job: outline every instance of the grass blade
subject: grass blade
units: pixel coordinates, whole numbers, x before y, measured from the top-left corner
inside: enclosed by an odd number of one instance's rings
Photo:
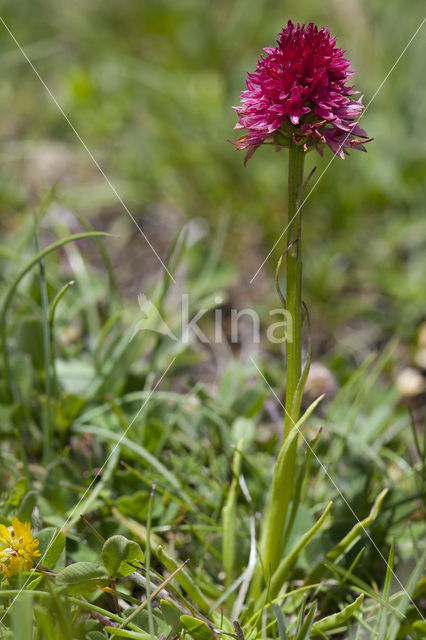
[[[272,577],[269,592],[269,596],[272,600],[277,596],[283,584],[287,578],[291,569],[304,549],[305,549],[317,531],[321,528],[329,513],[333,502],[330,502],[321,516],[309,531],[307,531],[289,553],[281,561]],[[260,608],[263,608],[266,602],[267,595],[266,590],[262,593]]]
[[[241,472],[243,439],[238,442],[235,452],[232,465],[232,479],[226,503],[222,510],[223,532],[222,544],[223,562],[226,578],[225,584],[226,588],[230,587],[235,577],[235,549],[236,527],[236,504],[238,492],[238,483]]]
[[[364,594],[361,594],[355,601],[338,612],[322,619],[315,623],[312,628],[312,635],[318,635],[324,632],[336,629],[346,622],[362,604],[364,600]]]
[[[400,614],[405,617],[407,609],[412,600],[416,587],[423,573],[426,563],[426,551],[425,551],[411,574],[407,584],[402,595],[402,597],[398,607]],[[389,626],[388,625],[386,640],[396,640],[401,625],[401,621],[398,616],[394,616]]]
[[[46,256],[60,248],[70,243],[83,239],[105,237],[113,237],[112,234],[104,232],[87,232],[68,236],[57,241],[36,254],[27,264],[22,267],[10,285],[7,291],[0,310],[0,334],[3,364],[5,385],[10,392],[10,373],[7,348],[6,343],[6,318],[8,309],[14,294],[20,282],[31,270],[35,266],[41,262]]]

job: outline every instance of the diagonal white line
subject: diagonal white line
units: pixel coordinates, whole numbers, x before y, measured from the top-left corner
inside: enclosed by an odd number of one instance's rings
[[[297,427],[298,432],[322,469],[332,484],[355,519],[357,523],[361,525],[363,531],[387,567],[391,572],[393,576],[420,616],[423,621],[426,621],[421,612],[418,608],[393,570],[392,570],[383,554],[377,546],[366,528],[362,524],[348,501],[313,449],[301,430]],[[251,356],[251,361],[272,393],[295,427],[296,427],[296,424],[280,399],[271,386],[253,358]]]
[[[96,474],[92,481],[83,494],[60,529],[64,529],[71,520],[79,507],[97,479],[101,474],[103,470],[138,417],[166,375],[168,371],[176,359],[175,355],[145,400],[140,407],[120,438],[117,442],[101,467]],[[32,578],[32,574],[31,574],[24,583],[7,608],[0,619],[0,624],[1,624],[15,602]],[[34,571],[41,565],[56,535],[56,531],[55,531],[43,555],[35,566]]]
[[[140,233],[153,252],[165,271],[175,284],[174,278],[150,241],[121,197],[116,188],[108,177],[91,151],[78,132],[61,106],[20,44],[2,17],[0,15],[0,21],[29,65],[36,76],[59,111],[94,164],[105,180],[109,187],[137,228]]]
[[[250,280],[251,285],[273,252],[302,208],[329,168],[336,158],[337,154],[332,154],[331,158],[305,198],[304,198],[291,219],[273,246],[260,266]],[[394,70],[417,35],[423,26],[426,20],[426,17],[425,17],[412,36],[376,90],[363,111],[362,116],[363,117],[372,103],[373,102],[391,74]],[[350,136],[354,127],[360,122],[361,118],[359,118],[352,126],[350,130],[345,137],[339,147],[339,151],[341,150],[348,137]]]

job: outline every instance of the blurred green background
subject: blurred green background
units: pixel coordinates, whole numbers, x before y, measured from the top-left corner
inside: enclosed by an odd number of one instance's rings
[[[283,246],[281,242],[253,283],[249,282],[286,224],[286,155],[262,147],[244,169],[243,156],[226,141],[234,138],[235,111],[247,71],[252,71],[263,47],[272,44],[287,20],[325,24],[352,59],[355,86],[363,93],[365,105],[373,98],[362,124],[373,139],[366,154],[354,152],[344,161],[335,158],[308,199],[304,213],[304,258],[305,296],[312,313],[316,352],[332,357],[336,348],[359,363],[367,351],[397,334],[412,346],[425,312],[426,237],[424,176],[426,171],[424,56],[425,28],[421,30],[385,83],[379,87],[423,19],[424,6],[422,1],[302,0],[294,1],[254,0],[107,0],[3,1],[0,14],[162,258],[176,233],[188,219],[196,219],[195,232],[203,237],[199,257],[212,242],[220,222],[226,225],[225,246],[221,261],[234,274],[229,281],[230,296],[245,304],[276,303],[272,274]],[[87,217],[94,226],[121,234],[112,255],[122,290],[136,301],[136,294],[159,279],[159,263],[2,24],[0,60],[1,75],[0,223],[3,236],[17,233],[28,224],[32,210],[51,186],[56,185],[55,207],[50,212],[50,221],[68,221],[75,211]],[[329,152],[322,158],[311,153],[306,168],[318,167],[312,186],[331,160]]]
[[[272,44],[288,20],[325,24],[351,59],[355,85],[369,106],[362,125],[373,139],[366,154],[354,151],[345,161],[308,154],[307,171],[318,166],[303,214],[304,294],[312,320],[314,361],[304,400],[306,405],[324,391],[328,397],[311,421],[315,430],[324,425],[318,451],[322,469],[314,469],[307,490],[305,516],[336,493],[324,479],[327,469],[358,514],[368,514],[372,499],[384,485],[390,488],[389,508],[372,536],[386,557],[391,536],[399,534],[400,557],[414,563],[411,541],[423,535],[419,498],[424,494],[423,453],[414,445],[405,404],[412,406],[422,425],[426,407],[425,240],[425,180],[426,166],[424,58],[425,25],[392,71],[393,66],[423,20],[424,3],[419,0],[301,0],[295,1],[259,0],[5,0],[0,15],[69,119],[68,123],[3,24],[0,41],[0,302],[4,302],[18,271],[34,257],[39,246],[85,230],[85,224],[120,235],[97,244],[85,239],[53,253],[20,284],[5,318],[13,395],[0,380],[0,438],[6,442],[0,468],[1,486],[40,487],[40,519],[59,527],[82,491],[76,484],[87,486],[121,429],[131,425],[125,459],[140,468],[148,487],[159,473],[131,448],[143,446],[180,478],[204,513],[218,518],[231,474],[232,447],[246,431],[248,435],[247,477],[254,505],[263,505],[271,484],[272,459],[280,439],[281,408],[248,356],[253,355],[277,394],[283,385],[282,345],[256,344],[243,336],[239,344],[187,345],[145,330],[134,339],[141,316],[137,295],[142,293],[155,302],[168,325],[179,335],[179,293],[190,292],[190,314],[209,308],[201,328],[211,337],[214,308],[221,305],[226,332],[231,308],[255,308],[270,326],[269,310],[280,306],[274,282],[275,266],[285,244],[281,241],[254,280],[250,282],[287,223],[287,155],[261,147],[245,168],[244,155],[231,145],[239,95],[263,48]],[[113,501],[125,516],[135,512],[144,523],[148,495],[137,477],[117,466],[101,499],[98,520],[108,535],[118,527],[109,510]],[[161,264],[114,193],[114,188],[163,260],[183,226],[188,230],[186,245],[177,243],[169,264],[178,284],[165,280]],[[385,572],[379,556],[369,547],[359,575],[381,585]],[[50,368],[46,323],[48,307],[71,277],[76,282],[60,301],[50,333],[55,361]],[[181,536],[181,559],[191,555],[205,562],[205,531],[200,527],[199,544],[191,534]],[[343,503],[336,500],[338,510],[330,535],[334,545],[353,523]],[[72,559],[95,560],[84,533],[68,547]],[[164,511],[154,515],[154,525],[175,525],[175,504],[164,502]],[[248,511],[243,512],[241,563],[249,555]],[[39,465],[51,426],[53,465]],[[162,382],[151,403],[140,415],[136,405]],[[112,190],[71,127],[77,132],[113,185]],[[49,419],[49,374],[53,380],[53,418]],[[328,540],[311,557],[315,564],[329,546]],[[207,571],[221,575],[216,556]],[[326,582],[325,609],[334,597]],[[54,193],[35,221],[35,214],[54,188]],[[187,517],[197,533],[197,511]],[[100,249],[109,252],[113,269]],[[27,459],[38,464],[26,471]]]

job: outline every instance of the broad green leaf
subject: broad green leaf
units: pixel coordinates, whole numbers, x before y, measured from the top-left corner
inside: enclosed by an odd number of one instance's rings
[[[18,519],[22,522],[26,522],[31,521],[32,513],[36,505],[38,497],[38,492],[34,490],[31,490],[24,496],[18,510],[17,515]]]
[[[187,615],[182,615],[180,619],[184,628],[191,636],[195,640],[213,640],[213,635],[212,631],[208,625],[204,622],[200,620]]]
[[[30,592],[23,592],[19,598],[16,598],[16,602],[11,609],[11,623],[12,633],[11,637],[15,640],[26,640],[32,637],[33,624],[33,616],[32,612],[34,607],[33,600],[33,594]],[[4,637],[2,631],[1,637]]]
[[[180,617],[180,612],[178,607],[170,600],[166,600],[162,599],[160,602],[162,613],[164,618],[167,623],[172,629],[175,634],[180,633],[183,626]]]
[[[412,630],[417,634],[418,638],[426,638],[426,622],[422,620],[416,620],[412,625]]]
[[[135,491],[132,495],[123,495],[118,498],[116,503],[119,510],[122,514],[132,516],[137,512],[139,519],[143,520],[147,513],[149,502],[149,492],[144,490],[139,491]]]
[[[42,565],[52,569],[54,569],[65,547],[65,536],[63,532],[53,527],[47,527],[39,532],[36,537],[39,541],[39,548],[41,555],[40,561]]]
[[[143,562],[144,556],[140,547],[137,543],[130,540],[121,535],[114,535],[106,540],[103,546],[102,553],[102,560],[104,565],[110,576],[114,577],[121,576],[127,576],[134,572],[135,568],[129,563],[136,564]]]
[[[57,574],[55,583],[59,586],[67,586],[69,594],[79,595],[93,591],[99,587],[107,586],[110,581],[109,575],[103,566],[91,562],[77,562],[66,567]]]

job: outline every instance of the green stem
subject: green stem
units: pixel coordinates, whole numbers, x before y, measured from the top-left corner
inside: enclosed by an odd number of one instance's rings
[[[107,618],[114,621],[121,623],[125,622],[125,619],[117,615],[90,602],[74,597],[69,597],[68,600],[73,604],[84,609],[98,613]],[[131,623],[127,626],[131,629],[140,633],[142,638],[142,630],[137,626]],[[149,638],[148,634],[146,634],[146,638]],[[38,596],[40,593],[38,591]]]
[[[302,322],[301,282],[302,278],[301,243],[300,231],[301,227],[300,193],[303,182],[304,152],[301,147],[292,144],[289,151],[288,188],[288,221],[286,261],[287,267],[286,307],[288,315],[288,322],[285,419],[283,444],[274,471],[271,499],[265,517],[265,526],[261,541],[263,570],[267,576],[272,576],[280,561],[283,551],[283,537],[294,479],[297,444],[297,435],[287,442],[289,434],[299,418],[300,403],[297,399],[297,388],[302,372],[301,328]],[[259,566],[253,580],[251,594],[255,598],[259,593],[261,578],[261,570]]]
[[[288,215],[289,219],[287,237],[287,311],[291,320],[291,331],[288,336],[287,347],[286,392],[286,411],[284,433],[284,440],[299,417],[300,406],[295,406],[295,398],[297,386],[301,375],[302,361],[301,338],[302,312],[301,287],[302,277],[301,242],[301,221],[300,192],[303,182],[304,153],[302,147],[292,146],[289,150],[288,195]]]

